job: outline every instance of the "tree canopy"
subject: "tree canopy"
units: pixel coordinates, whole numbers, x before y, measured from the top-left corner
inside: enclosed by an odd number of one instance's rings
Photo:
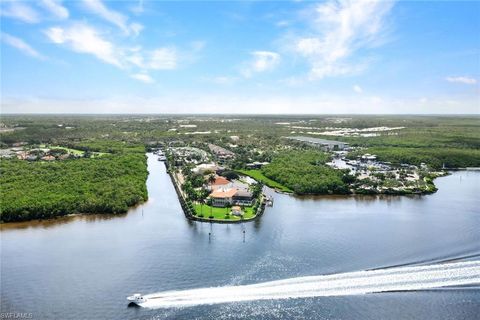
[[[290,151],[281,153],[276,156],[270,164],[263,167],[262,171],[265,176],[282,184],[293,190],[296,194],[310,194],[349,193],[348,185],[344,181],[343,177],[346,173],[340,170],[335,170],[325,165],[329,158],[327,154],[320,151]]]

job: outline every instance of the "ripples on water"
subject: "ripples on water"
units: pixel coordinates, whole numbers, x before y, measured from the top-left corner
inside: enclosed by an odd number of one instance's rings
[[[382,293],[341,297],[324,297],[243,302],[154,310],[127,308],[125,297],[135,292],[147,293],[217,286],[242,285],[295,277],[347,272],[407,265],[430,264],[440,261],[477,259],[480,254],[479,172],[460,172],[435,180],[439,190],[436,194],[422,197],[311,197],[297,198],[285,195],[275,195],[275,207],[269,208],[260,220],[242,225],[214,225],[190,222],[184,218],[163,164],[150,157],[148,186],[150,201],[122,216],[74,216],[53,221],[1,226],[1,312],[31,312],[35,319],[269,319],[277,318],[288,319],[476,319],[480,308],[480,294],[478,288],[458,288],[451,290]],[[243,243],[243,229],[247,235]],[[213,235],[209,243],[208,232]]]

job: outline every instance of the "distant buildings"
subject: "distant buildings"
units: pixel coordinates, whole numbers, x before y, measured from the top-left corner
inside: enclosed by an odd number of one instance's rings
[[[51,155],[47,155],[42,157],[41,156],[41,160],[48,161],[53,161],[57,159],[53,156]]]
[[[339,151],[344,150],[349,147],[349,144],[345,142],[315,138],[304,136],[291,136],[293,137],[288,137],[286,138],[298,141],[317,147],[325,151]]]
[[[268,165],[270,163],[268,162],[259,162],[255,161],[257,162],[248,163],[245,165],[247,169],[259,169],[263,167],[264,165]]]
[[[374,161],[378,158],[377,157],[376,155],[372,155],[367,153],[368,154],[365,154],[360,157],[361,161],[367,162],[370,161]]]
[[[224,169],[214,164],[216,163],[207,163],[203,164],[200,164],[195,167],[192,171],[195,173],[199,174],[203,174],[202,175],[209,171],[210,171],[213,173],[217,172],[220,169]]]
[[[212,144],[208,144],[208,147],[212,153],[213,153],[217,160],[221,163],[227,160],[234,158],[235,154],[231,151],[216,145]]]

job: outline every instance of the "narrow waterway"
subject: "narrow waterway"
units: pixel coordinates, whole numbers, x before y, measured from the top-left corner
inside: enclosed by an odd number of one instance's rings
[[[406,265],[431,264],[436,262],[480,260],[480,172],[461,171],[436,180],[439,191],[433,195],[408,197],[383,196],[379,197],[298,197],[276,194],[274,207],[268,208],[259,220],[243,224],[227,225],[192,222],[185,219],[164,164],[149,154],[148,202],[121,216],[78,216],[50,221],[1,225],[1,312],[31,313],[33,319],[278,319],[477,319],[480,308],[480,286],[423,291],[379,293],[347,296],[248,301],[165,309],[128,308],[125,297],[135,292],[148,293],[219,286],[242,285],[299,277],[341,273]]]

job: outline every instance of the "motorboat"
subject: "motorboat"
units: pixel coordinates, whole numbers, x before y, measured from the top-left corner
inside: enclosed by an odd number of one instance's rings
[[[158,160],[159,161],[166,161],[166,159],[165,155],[161,154],[163,155],[159,155]]]
[[[147,298],[146,298],[139,293],[136,293],[131,296],[127,297],[127,299],[129,302],[140,306],[141,304],[146,302],[147,300]]]

